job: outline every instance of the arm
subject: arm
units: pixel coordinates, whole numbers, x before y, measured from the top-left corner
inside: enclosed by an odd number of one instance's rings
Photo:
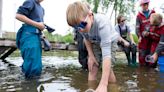
[[[129,45],[129,44],[126,40],[121,37],[118,25],[116,25],[115,28],[116,32],[118,32],[119,38],[118,37],[118,42],[123,43],[123,46],[124,44],[127,48]]]
[[[29,16],[34,9],[35,7],[35,2],[32,0],[26,0],[23,4],[23,5],[18,8],[16,15],[16,19],[18,19],[20,21],[25,23],[36,27],[40,29],[41,30],[43,30],[45,27],[43,23],[42,22],[38,22],[34,21],[33,20],[29,18]]]
[[[100,35],[99,33],[101,40],[101,47],[103,60],[102,65],[102,76],[99,84],[97,90],[96,88],[96,92],[107,92],[107,88],[108,84],[109,81],[114,82],[116,82],[115,76],[112,69],[111,68],[111,43],[113,40],[117,40],[119,39],[119,35],[115,30],[110,23],[106,23],[108,24],[104,25],[99,29],[101,29],[100,31]],[[114,38],[116,39],[111,39]],[[109,80],[110,79],[112,80]]]
[[[149,38],[155,41],[159,41],[160,39],[160,35],[156,34],[158,33],[149,32]]]
[[[121,44],[122,42],[124,46],[128,47],[130,45],[129,42],[124,39],[120,36],[118,40]]]
[[[164,34],[162,34],[160,38],[160,40],[157,47],[155,52],[159,55],[160,55],[160,53],[164,51]]]
[[[158,58],[158,55],[162,54],[160,53],[164,51],[164,34],[162,34],[160,38],[160,40],[155,52],[152,56],[155,62],[157,62]]]
[[[103,59],[102,71],[102,75],[101,80],[99,85],[102,85],[107,86],[108,85],[109,77],[111,70],[111,59],[108,57],[107,57]],[[107,80],[108,80],[108,81],[107,82]]]
[[[136,22],[136,27],[135,31],[138,37],[140,37],[140,32],[139,34],[140,27],[140,23],[141,25],[140,20],[137,15]]]
[[[95,57],[92,50],[92,46],[91,42],[84,38],[84,42],[88,52],[88,65],[89,71],[92,71],[94,63],[95,64],[98,66],[99,65],[95,58]],[[90,78],[89,79],[90,81]]]
[[[94,56],[92,49],[92,45],[91,42],[85,39],[84,38],[84,42],[86,46],[88,53],[89,56]]]
[[[40,29],[41,30],[43,30],[45,27],[43,23],[41,21],[40,23],[32,20],[25,16],[26,15],[18,14],[17,12],[16,16],[16,20],[17,19],[20,21],[25,23],[36,27]]]
[[[133,45],[134,44],[135,44],[133,37],[133,36],[130,32],[129,34],[130,39]]]
[[[131,33],[132,31],[128,25],[127,28],[128,35],[132,44],[135,44],[133,37],[133,35]]]

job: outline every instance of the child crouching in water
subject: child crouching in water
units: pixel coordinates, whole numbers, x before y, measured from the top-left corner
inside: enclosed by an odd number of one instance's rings
[[[109,82],[116,82],[116,78],[112,68],[111,67],[111,57],[112,59],[111,52],[111,45],[113,41],[118,40],[123,41],[127,46],[128,44],[125,40],[121,39],[119,35],[112,26],[109,20],[108,21],[108,17],[102,14],[93,14],[91,10],[86,7],[88,6],[84,3],[80,2],[74,2],[68,6],[66,14],[67,18],[67,23],[79,32],[81,32],[84,37],[84,42],[86,46],[88,53],[88,69],[89,71],[88,76],[88,80],[91,81],[95,81],[97,77],[98,70],[100,62],[102,62],[102,76],[98,86],[95,91],[96,92],[107,92],[108,81]]]
[[[155,13],[151,15],[150,20],[151,26],[152,24],[155,28],[154,27],[154,31],[159,31],[160,40],[159,41],[157,46],[156,46],[154,54],[151,56],[153,59],[154,63],[157,63],[158,57],[164,56],[164,24],[162,15]]]

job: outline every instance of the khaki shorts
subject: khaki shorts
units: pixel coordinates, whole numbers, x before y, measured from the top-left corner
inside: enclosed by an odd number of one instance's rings
[[[100,65],[102,61],[102,52],[99,44],[97,44],[93,43],[92,46],[92,50],[94,55],[96,59],[99,64]]]
[[[92,44],[92,50],[94,55],[96,59],[99,64],[100,66],[102,62],[102,53],[101,48],[99,44],[94,44],[96,43]],[[112,42],[112,48],[111,52],[112,50],[111,55],[112,67],[113,65],[114,64],[116,60],[115,58],[116,52],[117,47],[118,49],[117,44],[115,41],[113,44]]]

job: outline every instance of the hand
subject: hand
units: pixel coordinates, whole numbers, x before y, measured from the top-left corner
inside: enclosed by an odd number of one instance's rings
[[[132,44],[136,45],[137,44],[133,41],[132,40]]]
[[[155,60],[153,61],[157,61],[158,60],[158,56],[157,53],[154,53],[151,57]]]
[[[42,32],[44,30],[45,26],[43,22],[39,22],[38,24],[37,22],[37,28],[39,28]]]
[[[107,92],[107,86],[105,85],[99,84],[99,85],[96,90],[95,92]]]
[[[129,42],[125,41],[124,40],[124,45],[125,47],[129,47],[130,46]]]
[[[138,42],[139,44],[141,42],[142,38],[143,37],[139,37]]]
[[[149,34],[149,32],[145,31],[142,32],[143,37],[147,37]]]
[[[98,62],[96,61],[95,56],[89,56],[88,61],[88,65],[89,71],[92,71],[94,65],[99,66]]]

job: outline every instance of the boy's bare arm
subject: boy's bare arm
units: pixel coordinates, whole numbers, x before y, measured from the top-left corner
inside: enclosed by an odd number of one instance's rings
[[[89,56],[93,56],[94,55],[92,50],[92,46],[90,42],[91,41],[89,41],[85,39],[84,38],[84,42],[86,46],[88,53]]]
[[[120,36],[119,37],[118,41],[121,42],[123,42],[124,46],[128,47],[130,45],[129,42],[128,42]]]
[[[102,76],[99,84],[95,92],[107,92],[107,88],[110,74],[111,68],[111,62],[109,57],[105,57],[107,58],[104,58],[102,68]]]
[[[131,41],[134,45],[135,43],[133,37],[134,36],[130,33],[128,33]]]
[[[45,28],[44,23],[40,22],[37,22],[30,19],[24,15],[20,14],[16,14],[16,19],[18,19],[20,21],[25,23],[36,27],[40,29],[41,30],[43,30]]]
[[[95,57],[92,50],[92,44],[89,42],[91,41],[89,41],[85,39],[84,38],[84,42],[86,46],[88,53],[89,57],[88,55],[88,65],[89,71],[92,71],[93,65],[96,64],[98,66],[99,65],[95,58]]]
[[[111,61],[109,57],[105,57],[107,58],[104,58],[103,62],[102,71],[102,75],[101,79],[100,84],[107,86],[108,84],[108,79],[110,74],[111,66]]]

